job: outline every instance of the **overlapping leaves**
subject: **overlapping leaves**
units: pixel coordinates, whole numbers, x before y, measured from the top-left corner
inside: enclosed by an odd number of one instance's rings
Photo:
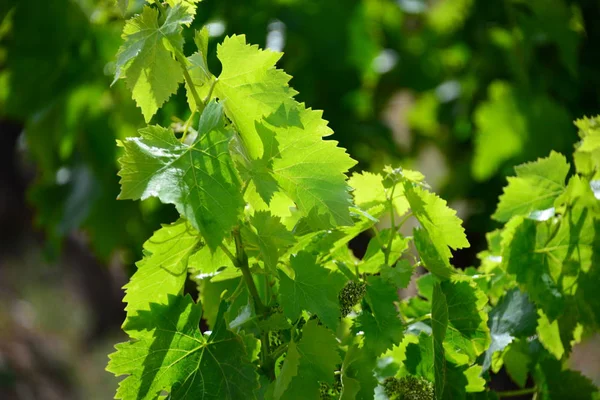
[[[115,81],[125,75],[127,83],[132,92],[132,96],[141,109],[147,123],[165,101],[172,95],[183,80],[183,72],[178,62],[173,59],[172,52],[181,52],[183,48],[182,25],[192,23],[193,16],[180,1],[175,6],[168,9],[162,23],[159,22],[159,11],[146,5],[141,14],[130,19],[125,26],[123,33],[124,42],[117,55]]]
[[[202,115],[197,138],[191,145],[180,142],[171,130],[156,126],[151,126],[140,130],[140,137],[127,138],[122,144],[125,149],[125,154],[120,160],[122,167],[120,172],[122,189],[120,199],[143,199],[153,196],[158,197],[162,202],[174,204],[179,212],[199,231],[212,249],[216,248],[237,221],[243,205],[240,182],[228,150],[233,132],[225,127],[222,117],[222,108],[219,103],[211,102]]]
[[[195,304],[189,296],[169,296],[168,304],[151,304],[149,310],[142,311],[135,317],[128,320],[125,328],[134,341],[116,345],[117,352],[113,353],[107,369],[117,375],[129,375],[120,383],[116,398],[121,399],[155,399],[164,391],[169,392],[172,399],[184,399],[199,398],[220,400],[225,399],[254,398],[252,391],[258,387],[258,377],[254,367],[250,364],[244,343],[240,337],[227,329],[222,315],[227,305],[222,305],[217,319],[218,323],[208,337],[202,334],[198,328],[202,312],[201,304]]]

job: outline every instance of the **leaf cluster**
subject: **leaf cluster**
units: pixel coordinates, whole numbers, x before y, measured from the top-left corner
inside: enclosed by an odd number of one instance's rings
[[[345,173],[356,164],[335,141],[324,139],[333,133],[320,113],[295,100],[296,91],[287,84],[291,77],[275,67],[282,54],[247,44],[244,35],[228,36],[216,49],[222,68],[218,77],[207,66],[207,28],[195,32],[196,53],[185,57],[183,31],[193,20],[196,8],[192,2],[175,0],[150,6],[127,22],[117,60],[116,79],[124,78],[147,122],[184,81],[190,114],[181,132],[152,124],[119,142],[124,154],[120,160],[121,199],[143,200],[152,197],[174,206],[181,218],[157,231],[144,245],[144,256],[126,289],[127,318],[122,328],[132,340],[118,346],[107,368],[117,376],[126,375],[116,395],[120,399],[193,398],[236,399],[371,399],[375,396],[450,399],[494,395],[485,387],[489,373],[503,366],[524,385],[530,375],[541,398],[555,399],[571,389],[556,386],[556,378],[577,386],[577,393],[588,399],[597,389],[578,373],[563,369],[561,363],[580,336],[598,329],[600,307],[593,291],[600,284],[597,270],[599,218],[596,120],[579,120],[582,140],[576,151],[577,172],[565,183],[570,166],[559,153],[517,168],[517,176],[510,179],[494,217],[507,225],[490,235],[490,249],[483,254],[480,269],[458,270],[451,263],[452,251],[470,246],[459,218],[446,202],[431,191],[420,172],[387,166],[381,173],[354,173],[348,180]],[[363,231],[373,233],[365,255],[358,260],[347,244]],[[406,287],[420,267],[428,271],[417,280],[418,296],[399,301],[398,290]],[[187,278],[196,281],[201,295],[196,300],[183,293]],[[399,230],[411,218],[417,225],[408,236]],[[204,320],[210,329],[201,332],[200,321]]]

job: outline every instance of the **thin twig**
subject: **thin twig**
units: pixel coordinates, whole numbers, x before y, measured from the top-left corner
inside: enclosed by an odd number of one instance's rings
[[[499,398],[511,397],[515,397],[529,394],[536,393],[538,389],[535,385],[534,387],[521,389],[517,390],[496,392]]]
[[[234,241],[235,239],[236,251],[237,267],[241,270],[245,281],[254,303],[255,309],[255,313],[258,315],[264,315],[269,311],[264,305],[259,295],[251,272],[249,268],[248,259],[244,249],[239,228],[237,226],[233,231]]]
[[[178,62],[179,62],[183,72],[185,80],[196,104],[196,110],[201,113],[204,108],[204,103],[201,99],[197,91],[194,83],[188,71],[186,63],[185,56],[178,51],[177,50],[176,58]]]

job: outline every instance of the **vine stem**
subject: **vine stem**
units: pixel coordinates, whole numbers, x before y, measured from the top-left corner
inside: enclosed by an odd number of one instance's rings
[[[393,240],[396,233],[395,220],[395,212],[393,204],[394,193],[396,186],[395,184],[392,188],[390,196],[388,201],[389,201],[390,212],[391,224],[390,239],[389,237],[388,243],[385,249],[384,254],[385,265],[389,265],[389,259],[391,251]]]
[[[287,343],[284,343],[277,348],[272,351],[271,356],[273,360],[277,360],[287,349],[288,345]]]
[[[186,122],[184,126],[184,130],[182,136],[180,140],[183,144],[184,143],[192,120],[196,113],[196,111],[194,110]]]
[[[503,398],[514,397],[530,394],[535,393],[537,392],[537,388],[535,385],[534,387],[516,390],[496,392],[499,398]]]
[[[409,324],[412,324],[417,322],[421,322],[426,320],[431,319],[431,313],[428,313],[420,317],[412,319],[413,320],[408,321]]]
[[[184,74],[184,78],[187,84],[196,104],[196,109],[201,113],[204,108],[205,104],[201,99],[197,91],[193,81],[191,77],[187,68],[186,61],[184,55],[177,51],[176,58],[180,65]]]
[[[256,315],[263,315],[267,314],[268,310],[262,302],[259,295],[251,272],[249,268],[248,259],[243,246],[239,227],[234,227],[233,233],[236,249],[236,266],[240,269],[254,303]]]
[[[210,100],[211,97],[214,89],[216,85],[219,80],[216,76],[212,83],[208,93],[203,103],[204,105],[205,106],[207,105]]]

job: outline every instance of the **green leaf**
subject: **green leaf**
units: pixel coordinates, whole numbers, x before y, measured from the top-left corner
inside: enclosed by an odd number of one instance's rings
[[[179,212],[200,232],[212,250],[219,246],[225,236],[237,222],[244,204],[241,193],[241,186],[228,151],[228,145],[232,132],[223,126],[221,115],[222,111],[221,105],[211,101],[200,118],[200,127],[207,128],[198,132],[198,138],[190,145],[178,142],[171,130],[156,126],[150,126],[140,130],[140,137],[128,138],[122,143],[126,154],[119,160],[122,167],[120,173],[122,190],[119,198],[124,199],[145,199],[151,196],[158,197],[164,203],[174,204]]]
[[[361,273],[369,273],[373,274],[379,272],[386,267],[384,249],[388,246],[390,235],[394,234],[392,241],[388,262],[393,265],[408,248],[409,239],[403,237],[397,234],[390,229],[384,229],[370,240],[365,254],[361,262],[358,267]]]
[[[473,176],[478,180],[485,180],[490,178],[505,161],[520,153],[527,136],[527,117],[522,108],[521,101],[515,90],[508,84],[504,82],[493,82],[488,89],[489,100],[480,104],[473,114],[477,130],[475,138],[475,153],[472,165]]]
[[[275,382],[273,394],[274,400],[280,399],[292,380],[298,373],[298,369],[300,361],[300,355],[297,349],[297,344],[294,342],[290,342],[288,346],[284,362]]]
[[[370,309],[364,309],[355,321],[354,331],[364,331],[365,343],[365,348],[377,357],[394,345],[399,344],[402,339],[404,329],[395,303],[398,302],[398,296],[395,287],[391,286],[381,276],[368,276],[365,299]]]
[[[335,331],[339,323],[340,313],[340,306],[338,300],[338,294],[347,281],[340,273],[330,271],[317,263],[315,256],[305,252],[301,252],[290,258],[290,265],[295,274],[293,278],[279,270],[280,284],[279,296],[285,316],[293,321],[300,317],[302,310],[306,310],[317,315],[326,326]]]
[[[435,338],[421,331],[418,337],[417,341],[409,343],[406,348],[404,364],[407,370],[411,375],[420,376],[434,383],[437,378],[442,383],[444,379],[444,373],[445,364],[441,364],[441,368],[437,369],[433,358],[440,355],[434,354],[434,344]],[[442,326],[436,326],[436,335],[443,340],[438,329]],[[443,361],[443,348],[440,341],[440,347],[437,349],[442,352],[441,356]],[[436,311],[436,318],[438,315],[440,310]],[[411,335],[406,337],[415,337]]]
[[[230,294],[233,293],[242,279],[238,278],[236,279],[230,279],[222,281],[214,282],[208,279],[201,279],[198,283],[199,298],[204,308],[204,312],[202,317],[206,322],[210,330],[213,329],[218,322],[217,318],[218,316],[219,306],[222,300],[222,296],[225,291]]]
[[[210,89],[210,85],[214,83],[214,77],[208,67],[208,60],[207,62],[209,35],[208,29],[205,25],[201,30],[196,31],[194,37],[194,41],[197,47],[198,51],[186,59],[186,66],[195,90],[200,96],[207,95]],[[198,106],[190,87],[190,83],[187,79],[185,83],[187,99],[190,110],[195,111]]]
[[[488,316],[484,309],[488,300],[486,296],[470,278],[464,277],[453,281],[445,281],[441,283],[441,288],[446,298],[448,314],[448,324],[445,336],[444,346],[447,358],[458,365],[473,363],[477,357],[489,347],[491,339],[489,329],[487,325]]]
[[[533,301],[541,308],[551,322],[565,311],[567,296],[573,295],[580,273],[589,271],[592,265],[595,235],[594,218],[588,209],[577,204],[568,208],[566,213],[557,223],[551,220],[540,222],[519,218],[508,224],[503,235],[503,264],[508,272],[515,275],[517,280],[527,291]]]
[[[182,219],[170,225],[163,225],[161,229],[156,231],[151,238],[144,243],[144,258],[136,264],[138,268],[129,282],[124,287],[126,294],[123,301],[127,303],[126,310],[129,318],[142,310],[148,310],[150,302],[162,304],[166,304],[169,296],[181,294],[187,277],[188,265],[188,259],[199,243],[200,239],[198,232],[187,222]]]
[[[574,158],[575,163],[578,173],[596,179],[600,179],[600,116],[596,116],[591,118],[584,117],[575,121],[581,141],[576,147]]]
[[[222,71],[213,92],[224,102],[227,116],[233,121],[241,135],[245,146],[252,159],[260,159],[263,155],[263,144],[255,123],[263,117],[271,115],[285,102],[293,102],[292,97],[298,93],[287,85],[291,77],[281,70],[275,69],[275,64],[281,58],[282,53],[269,50],[261,50],[255,45],[246,44],[245,35],[235,35],[227,38],[217,47],[217,55],[222,64]]]
[[[233,271],[237,271],[236,276],[241,276],[241,272],[234,265],[232,261],[220,247],[213,251],[207,246],[205,246],[193,254],[189,257],[188,266],[196,280],[207,279],[211,278],[212,281],[219,281],[222,277],[227,276],[227,279],[231,279]],[[235,246],[232,244],[225,244],[223,244],[227,247],[230,252],[235,252]]]
[[[279,188],[289,196],[304,215],[309,226],[314,229],[326,229],[337,226],[354,224],[348,211],[351,204],[351,197],[348,191],[345,172],[356,164],[343,149],[337,146],[337,142],[322,138],[333,133],[322,118],[322,112],[305,108],[303,104],[295,104],[282,106],[256,126],[259,133],[264,140],[265,148],[263,163],[267,166],[267,174],[275,180]]]
[[[358,343],[349,347],[342,364],[341,372],[342,392],[341,390],[340,400],[372,400],[374,396],[374,391],[377,384],[377,380],[374,375],[373,371],[377,363],[377,359]]]
[[[593,396],[598,393],[598,388],[587,378],[575,371],[563,369],[560,361],[547,358],[540,363],[540,369],[544,379],[543,386],[540,391],[543,395],[539,397],[543,400],[560,400],[564,399],[575,400],[591,400],[597,397]]]
[[[407,182],[404,186],[406,195],[413,213],[421,225],[427,232],[432,241],[444,257],[448,259],[451,257],[451,253],[444,245],[454,250],[469,247],[467,239],[462,226],[462,221],[456,216],[456,212],[448,207],[446,201],[442,199],[435,194],[424,189],[418,186],[414,186]]]
[[[415,268],[415,266],[411,265],[407,260],[401,259],[396,264],[394,267],[382,267],[380,272],[382,277],[390,283],[394,285],[397,289],[409,287],[408,286]]]
[[[195,15],[196,11],[196,3],[198,3],[203,0],[166,0],[166,1],[171,8],[178,6],[182,6],[180,7],[185,10],[188,15],[193,16]]]
[[[467,398],[466,392],[480,392],[484,390],[485,380],[480,377],[481,367],[477,365],[475,365],[468,367],[464,365],[458,366],[452,363],[447,363],[446,368],[446,383],[444,387],[444,392],[441,398],[445,400],[463,399]]]
[[[259,211],[254,214],[251,218],[251,224],[254,229],[246,228],[242,231],[244,245],[247,249],[248,254],[255,256],[263,261],[267,270],[271,273],[275,274],[279,257],[285,252],[285,249],[294,243],[294,238],[292,233],[285,228],[279,217],[272,216],[269,212]]]
[[[297,243],[288,250],[287,254],[293,254],[303,250],[310,252],[321,254],[326,259],[335,259],[339,252],[348,251],[347,244],[354,238],[362,232],[367,230],[376,224],[378,221],[361,214],[353,226],[344,226],[333,229],[323,230],[306,234],[297,239]],[[379,206],[376,210],[384,211]]]
[[[324,229],[339,225],[352,225],[349,213],[350,199],[344,173],[356,163],[333,141],[324,141],[323,137],[333,133],[322,118],[322,112],[311,110],[292,99],[297,92],[287,86],[290,76],[274,67],[281,54],[246,44],[244,35],[228,37],[218,48],[218,57],[224,67],[214,89],[214,94],[224,102],[225,112],[234,123],[241,136],[241,144],[238,148],[238,166],[242,173],[250,177],[262,199],[268,204],[276,190],[283,190],[295,203],[313,229]]]
[[[525,387],[530,370],[531,358],[527,349],[526,348],[528,344],[526,342],[525,340],[519,340],[512,342],[503,355],[502,358],[506,371],[514,382],[520,387]]]
[[[545,210],[551,207],[556,199],[565,189],[565,182],[569,169],[569,165],[563,155],[552,151],[549,157],[539,159],[534,162],[523,164],[515,167],[516,177],[508,177],[508,185],[504,189],[504,194],[500,196],[500,200],[496,212],[492,217],[498,221],[505,222],[515,215],[530,216],[533,212]]]
[[[210,72],[207,65],[206,56],[200,52],[196,52],[186,59],[186,67],[191,78],[195,89],[198,94],[208,90],[208,86],[213,83],[214,77]],[[190,88],[187,79],[185,83],[187,99],[190,110],[195,111],[198,106]]]
[[[374,207],[382,205],[389,209],[389,200],[393,194],[392,204],[396,213],[400,216],[404,215],[409,209],[409,205],[404,194],[404,189],[402,185],[396,184],[392,185],[392,187],[386,188],[384,184],[384,177],[380,174],[375,174],[368,172],[354,173],[348,181],[348,183],[353,189],[355,204],[365,210],[369,210]],[[413,171],[407,170],[402,170],[401,179],[420,179],[415,175]],[[396,171],[390,168],[391,171]]]
[[[192,18],[185,8],[178,5],[168,9],[164,23],[159,26],[159,19],[158,10],[145,6],[142,13],[130,19],[125,25],[122,36],[124,41],[117,55],[115,81],[125,74],[128,86],[132,91],[132,95],[137,104],[141,109],[147,123],[165,101],[176,91],[179,85],[183,80],[183,72],[178,62],[173,59],[171,51],[181,52],[183,48],[182,25],[191,23]]]
[[[538,34],[543,36],[545,45],[552,43],[556,46],[558,55],[561,61],[572,76],[577,76],[579,69],[578,54],[577,50],[584,35],[575,28],[573,23],[566,23],[563,21],[572,21],[576,19],[576,13],[581,12],[570,7],[570,3],[560,0],[533,0],[528,2],[528,12],[518,13],[520,29],[523,30],[522,34],[526,41],[527,45],[534,46],[538,44]]]
[[[425,268],[440,279],[447,279],[458,272],[451,266],[449,259],[449,251],[445,245],[440,245],[439,242],[433,242],[426,230],[422,229],[414,229],[413,233],[414,237],[414,243]]]
[[[125,15],[127,12],[129,5],[129,0],[117,0],[117,4],[119,9],[120,10],[122,15]]]
[[[537,330],[539,342],[553,355],[560,360],[565,352],[565,350],[561,341],[559,326],[557,319],[551,322],[541,309],[538,311],[539,317]]]
[[[435,392],[435,396],[437,400],[441,399],[444,392],[444,388],[446,380],[446,368],[445,349],[443,344],[445,340],[448,327],[449,315],[448,305],[446,296],[442,289],[440,284],[436,284],[433,291],[432,308],[432,315],[431,319],[432,323],[433,347],[434,382]]]
[[[281,398],[283,400],[292,400],[317,399],[319,395],[319,382],[324,382],[333,385],[334,381],[334,372],[336,368],[342,361],[337,351],[338,344],[336,339],[332,332],[325,328],[318,325],[316,320],[310,320],[304,325],[302,337],[297,346],[297,350],[300,357],[297,375],[293,377],[291,382]]]
[[[195,304],[190,297],[170,296],[168,304],[151,304],[150,310],[141,312],[129,320],[126,327],[133,340],[116,346],[117,352],[111,355],[107,370],[118,376],[129,375],[120,383],[116,398],[121,399],[155,399],[164,391],[169,392],[172,400],[193,398],[214,399],[227,399],[254,398],[252,391],[258,387],[258,377],[253,366],[249,361],[243,341],[239,336],[227,330],[223,316],[227,305],[222,303],[216,325],[208,338],[198,330],[202,311],[200,304]]]
[[[381,174],[376,174],[364,171],[360,173],[353,173],[347,184],[353,188],[352,194],[356,205],[366,210],[380,204],[385,203],[386,199],[386,194]]]
[[[492,357],[495,352],[504,350],[516,337],[527,337],[531,336],[535,333],[537,316],[536,309],[530,301],[528,296],[517,288],[514,288],[505,295],[502,299],[489,313],[489,326],[491,337],[491,342],[490,346],[486,351],[483,367],[484,371],[490,367],[492,361]]]

